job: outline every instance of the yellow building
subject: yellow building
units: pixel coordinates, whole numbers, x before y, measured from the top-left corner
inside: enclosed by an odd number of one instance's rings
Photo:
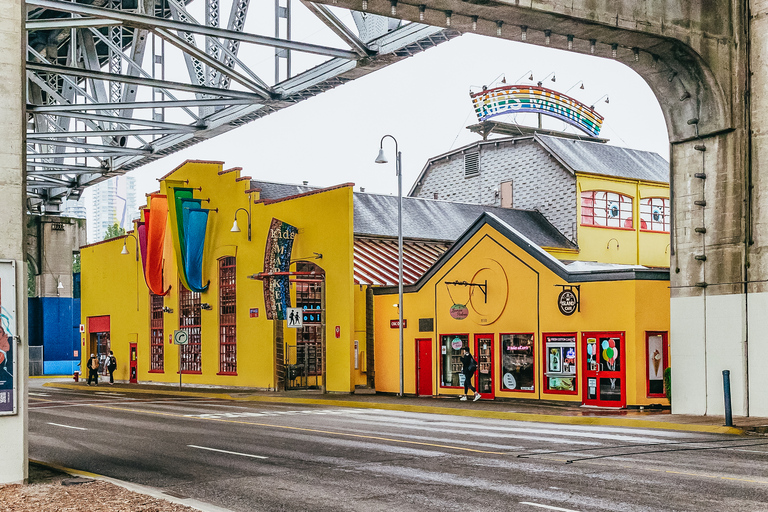
[[[494,214],[484,213],[418,282],[404,290],[404,390],[407,395],[464,395],[461,349],[468,348],[478,361],[477,388],[483,398],[525,398],[573,401],[602,407],[621,407],[666,403],[662,378],[667,359],[669,312],[668,271],[628,265],[575,263],[565,265]],[[392,317],[392,303],[397,301],[396,287],[375,289],[376,390],[396,393],[399,389],[399,332],[380,319]]]

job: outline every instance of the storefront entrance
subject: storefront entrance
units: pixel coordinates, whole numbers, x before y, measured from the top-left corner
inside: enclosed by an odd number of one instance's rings
[[[586,332],[582,334],[585,364],[584,368],[583,389],[584,404],[605,407],[626,407],[625,348],[626,350],[624,332]]]
[[[433,396],[432,381],[432,339],[417,339],[417,374],[417,396]]]
[[[129,348],[130,352],[129,367],[129,383],[134,383],[134,384],[138,382],[137,377],[137,363],[138,359],[137,354],[137,343],[130,343]]]
[[[483,395],[483,398],[491,399],[495,398],[493,375],[493,335],[485,334],[475,335],[475,354],[477,354],[477,362],[478,366],[477,373],[477,391]]]

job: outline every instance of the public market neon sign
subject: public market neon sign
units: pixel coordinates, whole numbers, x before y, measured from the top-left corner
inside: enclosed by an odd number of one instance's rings
[[[495,116],[512,113],[538,113],[559,119],[581,130],[591,136],[598,136],[604,118],[593,109],[578,101],[566,95],[542,87],[523,85],[511,85],[487,89],[480,92],[470,94],[477,117],[480,122],[485,121]]]

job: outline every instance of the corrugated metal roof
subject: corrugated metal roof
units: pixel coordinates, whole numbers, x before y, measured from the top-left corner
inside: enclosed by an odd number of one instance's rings
[[[363,284],[392,286],[398,284],[398,245],[397,240],[356,237],[354,243],[354,284]],[[403,247],[403,284],[413,284],[421,277],[448,248],[450,244],[441,242],[428,242],[404,240]]]
[[[669,163],[657,153],[637,150],[594,142],[536,134],[534,138],[538,141],[568,167],[573,171],[632,179],[658,182],[669,183]]]

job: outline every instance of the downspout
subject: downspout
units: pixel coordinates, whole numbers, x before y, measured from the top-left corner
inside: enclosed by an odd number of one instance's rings
[[[751,90],[752,67],[751,62],[751,15],[750,2],[745,2],[745,14],[743,18],[744,25],[745,55],[746,71],[745,75],[744,94],[746,150],[745,160],[746,180],[745,200],[746,198],[744,225],[745,232],[744,243],[744,275],[745,319],[744,351],[745,392],[744,403],[746,417],[750,417],[749,398],[749,317],[748,296],[749,288],[750,248],[754,244],[753,235],[753,202],[752,141]]]

